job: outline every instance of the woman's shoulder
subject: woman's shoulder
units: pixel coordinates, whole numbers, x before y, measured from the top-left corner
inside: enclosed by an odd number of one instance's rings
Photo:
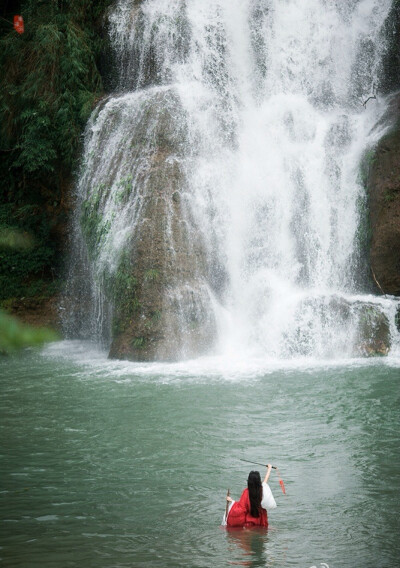
[[[262,501],[261,506],[265,509],[269,509],[276,508],[276,503],[271,490],[268,484],[263,482],[262,487],[263,485],[263,490]]]
[[[242,502],[248,499],[249,498],[248,495],[248,488],[245,488],[242,492],[240,499],[240,502]]]

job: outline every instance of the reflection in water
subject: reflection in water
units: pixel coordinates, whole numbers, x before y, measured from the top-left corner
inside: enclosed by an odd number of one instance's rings
[[[273,565],[273,561],[268,557],[268,529],[262,528],[225,528],[228,540],[231,550],[230,557],[235,557],[237,550],[244,560],[235,561],[231,561],[230,564],[243,566],[256,567],[264,567]]]

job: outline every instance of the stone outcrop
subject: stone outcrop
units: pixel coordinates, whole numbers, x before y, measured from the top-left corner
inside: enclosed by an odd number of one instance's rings
[[[368,183],[371,236],[370,256],[372,271],[383,292],[394,295],[400,295],[400,129],[399,125],[400,111],[400,98],[398,97],[392,102],[391,111],[397,118],[396,127],[388,134],[381,139],[377,146],[369,168]]]
[[[126,253],[116,277],[126,276],[122,279],[128,286],[115,300],[115,310],[113,322],[113,340],[110,351],[110,357],[143,361],[156,360],[171,360],[199,355],[205,352],[212,344],[215,334],[215,326],[207,286],[201,274],[204,269],[204,255],[200,241],[190,241],[187,223],[181,213],[182,198],[178,188],[179,172],[177,166],[168,164],[159,155],[153,167],[149,181],[153,189],[144,209],[143,219],[132,243],[132,250]]]
[[[355,346],[355,352],[360,355],[369,357],[372,356],[384,356],[388,354],[391,346],[391,336],[389,322],[387,316],[383,313],[379,307],[373,304],[363,304],[358,307],[358,319],[357,342]]]
[[[153,145],[148,157],[148,170],[136,190],[142,193],[141,214],[129,244],[125,249],[118,268],[113,278],[114,308],[110,357],[140,361],[161,360],[167,361],[198,356],[206,352],[212,346],[216,331],[208,282],[210,280],[206,254],[199,231],[189,209],[185,195],[185,174],[181,149],[185,134],[176,122],[184,123],[178,104],[171,93],[162,93],[149,103],[140,131],[136,130],[136,144],[140,143],[140,132],[148,136],[148,127],[151,123]],[[156,108],[162,108],[162,112],[157,112]]]
[[[383,306],[378,303],[351,299],[337,295],[306,298],[298,305],[298,313],[300,317],[301,326],[293,328],[291,333],[286,337],[289,353],[305,356],[312,354],[317,350],[324,356],[328,356],[334,353],[341,349],[351,356],[380,356],[387,355],[391,346],[391,334],[389,321]],[[301,314],[308,314],[308,319],[301,318]],[[321,343],[321,337],[325,338]]]
[[[351,321],[355,323],[355,335],[353,339],[353,354],[364,356],[378,356],[387,355],[391,346],[391,335],[389,321],[381,306],[372,302],[350,301],[338,296],[334,296],[329,301],[327,305],[331,315],[344,326]]]

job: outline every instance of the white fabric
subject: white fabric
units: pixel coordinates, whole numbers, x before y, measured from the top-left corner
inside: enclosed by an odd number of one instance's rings
[[[262,483],[263,491],[263,495],[261,503],[261,507],[267,510],[276,508],[277,506],[271,490],[268,484],[264,482]]]

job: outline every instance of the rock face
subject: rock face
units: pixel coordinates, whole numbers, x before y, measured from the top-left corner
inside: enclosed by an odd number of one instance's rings
[[[110,346],[109,357],[141,361],[171,361],[199,356],[207,352],[214,341],[216,332],[212,287],[215,291],[222,282],[213,256],[207,249],[193,214],[187,179],[191,161],[186,114],[173,87],[157,87],[109,98],[99,105],[87,132],[84,166],[77,192],[76,245],[69,282],[77,316],[70,317],[73,334],[99,338]]]
[[[136,143],[140,143],[140,131],[146,136],[152,123],[153,146],[148,154],[147,171],[134,190],[142,194],[141,214],[131,238],[121,257],[118,268],[112,279],[111,289],[114,307],[110,357],[140,361],[160,360],[168,361],[197,356],[206,352],[212,344],[216,333],[210,290],[207,283],[209,279],[206,255],[198,229],[189,209],[185,195],[185,173],[180,148],[185,136],[182,128],[177,129],[176,120],[178,104],[165,104],[165,93],[154,98],[145,114],[141,129],[135,131]],[[154,105],[164,110],[160,113],[155,112]]]
[[[194,356],[204,353],[212,344],[215,334],[215,323],[212,313],[208,289],[202,274],[206,269],[200,240],[193,242],[189,237],[190,232],[180,210],[184,207],[183,199],[178,189],[179,169],[176,164],[169,164],[159,155],[155,157],[149,182],[153,188],[144,209],[143,219],[132,243],[132,249],[124,254],[116,277],[122,279],[120,286],[126,285],[115,298],[115,308],[113,322],[113,340],[110,351],[110,358],[129,359],[139,361],[162,360],[172,360]]]
[[[381,139],[377,147],[370,166],[368,181],[370,220],[372,236],[370,252],[371,266],[376,278],[384,293],[395,295],[400,295],[400,134],[399,121],[392,132]],[[392,108],[399,120],[400,116],[400,97],[395,100]]]
[[[384,356],[388,354],[391,346],[391,336],[389,322],[387,317],[376,305],[370,304],[363,304],[359,309],[358,332],[358,341],[355,350],[357,354],[368,357],[373,356]]]
[[[331,314],[340,322],[345,325],[352,320],[356,325],[352,328],[356,330],[353,339],[353,354],[360,356],[380,356],[387,355],[391,346],[391,335],[389,321],[381,306],[374,303],[362,302],[350,302],[343,298],[337,297],[332,297],[328,304]]]
[[[392,2],[392,6],[383,27],[383,36],[385,40],[386,47],[384,53],[379,73],[380,75],[379,79],[380,91],[386,94],[392,93],[399,90],[400,86],[400,4],[397,0]]]

